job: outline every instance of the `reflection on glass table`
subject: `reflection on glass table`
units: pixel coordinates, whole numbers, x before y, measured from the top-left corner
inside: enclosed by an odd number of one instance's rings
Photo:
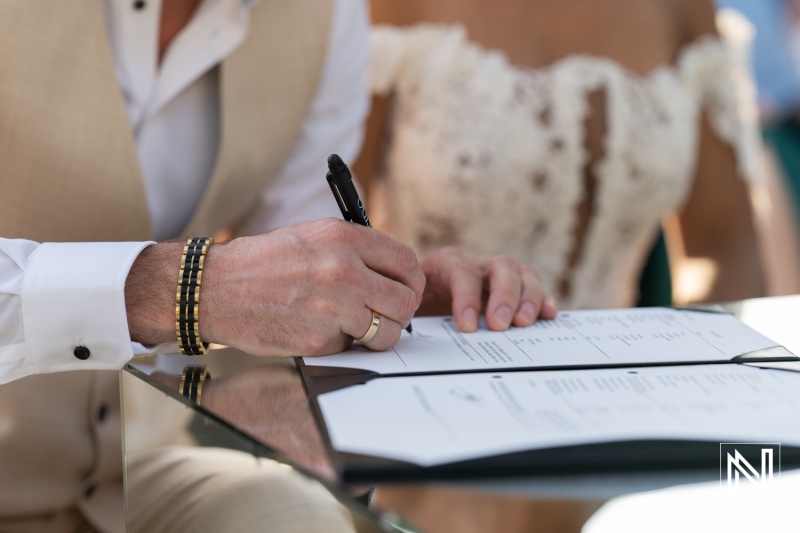
[[[379,516],[349,493],[335,486],[332,467],[323,451],[316,427],[303,413],[308,414],[302,389],[291,367],[280,365],[265,365],[209,382],[203,393],[202,401],[226,414],[239,415],[253,428],[253,436],[234,428],[221,417],[189,404],[187,399],[176,393],[180,377],[157,371],[148,375],[131,366],[121,373],[123,416],[123,450],[125,461],[126,521],[129,532],[154,532],[153,523],[163,523],[163,517],[173,515],[163,531],[187,531],[196,528],[191,511],[195,506],[207,508],[203,515],[215,517],[220,524],[202,524],[210,531],[240,531],[234,523],[237,513],[252,522],[263,516],[268,529],[300,531],[313,530],[337,532],[354,530],[360,532],[405,531],[393,515]],[[153,489],[155,476],[168,476],[172,490],[162,493]],[[134,410],[158,413],[158,417],[130,416]],[[256,502],[257,512],[238,505],[241,500]],[[277,444],[268,447],[260,439]],[[151,522],[154,514],[162,517]]]
[[[773,486],[773,497],[764,498],[750,487],[734,498],[720,487],[720,465],[712,464],[706,470],[694,468],[653,471],[554,474],[546,476],[382,485],[376,489],[369,509],[353,498],[370,487],[343,485],[310,408],[303,382],[292,360],[270,360],[251,357],[226,348],[193,358],[172,354],[160,355],[134,361],[123,373],[123,409],[173,409],[171,428],[124,426],[128,470],[141,463],[129,460],[150,442],[159,442],[183,419],[188,429],[180,435],[184,442],[238,450],[255,457],[276,458],[294,465],[296,470],[317,478],[356,516],[360,530],[400,530],[399,519],[434,533],[494,531],[580,531],[583,526],[587,533],[611,531],[709,531],[709,524],[725,524],[726,531],[746,531],[753,517],[770,515],[770,531],[797,530],[790,506],[777,504],[800,494],[800,477],[787,469]],[[795,353],[800,353],[800,331],[795,322],[800,313],[800,297],[762,299],[726,304],[726,309]],[[207,364],[214,378],[203,386],[202,407],[192,406],[178,392],[181,372],[186,365]],[[614,498],[584,526],[584,523],[604,501]],[[796,420],[786,420],[800,429],[800,412]],[[128,501],[136,500],[129,485]],[[384,420],[375,420],[376,432]],[[681,512],[668,511],[675,505]]]

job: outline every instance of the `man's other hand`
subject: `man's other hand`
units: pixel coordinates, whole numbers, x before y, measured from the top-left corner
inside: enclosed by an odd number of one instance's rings
[[[495,256],[483,261],[470,260],[453,247],[445,247],[432,252],[422,260],[421,267],[428,281],[419,314],[452,314],[459,328],[466,333],[477,330],[479,315],[485,309],[487,325],[493,330],[506,330],[513,324],[517,326],[529,326],[539,318],[554,318],[557,312],[556,302],[552,297],[544,294],[538,272],[531,266],[522,264],[508,256]]]

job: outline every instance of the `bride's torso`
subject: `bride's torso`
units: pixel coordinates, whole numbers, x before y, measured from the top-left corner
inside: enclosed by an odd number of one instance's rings
[[[538,267],[546,289],[559,297],[565,308],[631,305],[641,263],[650,246],[662,214],[680,208],[690,189],[698,145],[698,122],[701,108],[710,102],[710,120],[722,137],[741,145],[736,113],[736,86],[726,81],[735,62],[733,50],[714,37],[704,37],[682,48],[675,61],[640,76],[612,60],[573,54],[540,69],[514,67],[502,53],[489,51],[469,41],[462,26],[422,25],[407,28],[379,27],[373,31],[372,90],[393,95],[393,108],[388,130],[389,142],[382,179],[373,185],[370,207],[378,226],[410,244],[420,254],[449,243],[476,257],[505,253]]]

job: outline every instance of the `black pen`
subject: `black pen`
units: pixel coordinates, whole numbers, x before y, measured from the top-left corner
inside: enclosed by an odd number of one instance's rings
[[[326,177],[333,194],[342,213],[344,220],[368,227],[372,227],[363,204],[353,183],[352,175],[347,166],[337,154],[331,154],[327,160],[329,170]],[[410,322],[406,329],[407,333],[412,333],[412,327]]]

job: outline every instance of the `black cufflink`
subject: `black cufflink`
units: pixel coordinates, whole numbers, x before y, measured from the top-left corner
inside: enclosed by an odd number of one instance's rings
[[[83,346],[77,346],[74,350],[74,356],[79,359],[84,360],[88,359],[90,355],[90,351],[87,347]]]
[[[141,10],[145,8],[146,4],[147,3],[143,0],[136,0],[133,4],[134,9],[139,10]]]

